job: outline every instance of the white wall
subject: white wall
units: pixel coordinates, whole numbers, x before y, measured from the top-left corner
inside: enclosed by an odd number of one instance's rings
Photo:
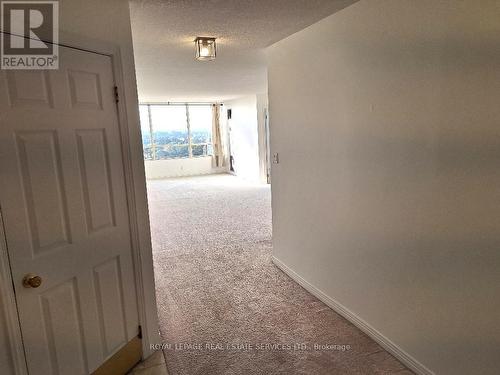
[[[500,364],[500,47],[500,8],[497,1],[451,0],[363,0],[268,48],[269,92],[272,150],[280,153],[280,164],[274,165],[272,189],[274,256],[329,298],[341,304],[415,359],[437,374],[499,374]]]
[[[149,161],[145,161],[146,179],[159,179],[175,177],[190,176],[202,175],[219,173],[223,173],[227,172],[227,167],[215,168],[212,167],[212,156],[206,157],[182,158]]]
[[[126,103],[127,113],[126,119],[129,130],[130,145],[134,178],[134,198],[138,213],[137,218],[139,226],[139,239],[144,265],[143,271],[149,269],[149,273],[145,273],[143,281],[147,284],[145,288],[145,297],[147,305],[151,307],[148,318],[151,324],[147,327],[143,326],[143,335],[159,340],[156,312],[156,308],[152,262],[152,257],[144,256],[151,253],[151,246],[143,161],[142,157],[142,144],[139,123],[138,105],[133,52],[128,2],[120,0],[59,0],[59,7],[60,18],[59,23],[61,33],[60,38],[61,43],[95,46],[101,43],[112,43],[119,48],[122,61],[122,66],[124,81],[122,103]],[[8,339],[1,328],[2,324],[0,322],[0,342]],[[1,367],[1,373],[14,373],[12,368]],[[148,347],[144,349],[146,355],[151,353]],[[1,346],[8,350],[7,346]],[[4,361],[2,356],[2,367]]]
[[[234,157],[235,163],[235,174],[240,177],[247,180],[256,182],[260,180],[259,151],[258,126],[257,105],[257,95],[253,95],[243,97],[230,101],[224,103],[224,110],[220,117],[227,120],[227,110],[232,109],[232,119],[227,121],[230,129],[229,134],[231,145],[231,153]]]

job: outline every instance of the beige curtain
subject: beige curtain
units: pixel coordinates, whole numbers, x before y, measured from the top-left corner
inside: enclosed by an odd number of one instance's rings
[[[222,136],[220,120],[220,105],[215,103],[212,107],[212,142],[213,146],[212,167],[220,167],[224,166],[225,162],[224,149],[222,142]]]

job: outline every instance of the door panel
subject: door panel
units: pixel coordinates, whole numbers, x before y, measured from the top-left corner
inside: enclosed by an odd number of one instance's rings
[[[88,373],[83,337],[80,302],[75,279],[71,279],[46,291],[40,295],[43,316],[42,323],[44,327],[45,339],[47,346],[48,357],[52,365],[53,369],[62,374],[74,372],[78,374],[84,374]],[[67,360],[61,361],[58,359],[62,357]]]
[[[28,216],[32,247],[34,257],[52,249],[66,245],[71,242],[70,237],[66,199],[67,199],[62,180],[61,160],[56,131],[31,131],[29,132],[16,132],[15,134],[20,173],[22,177],[23,190],[22,190]]]
[[[87,222],[87,230],[89,234],[111,226],[115,226],[115,216],[109,168],[108,148],[104,129],[93,129],[89,130],[76,130],[78,149],[78,154],[80,165],[82,189],[84,194],[85,210]]]
[[[9,100],[11,106],[16,107],[22,106],[29,107],[37,106],[46,107],[53,107],[53,100],[48,72],[44,71],[7,71],[6,74]]]
[[[100,82],[100,74],[87,71],[80,71],[68,70],[68,74],[70,87],[70,91],[72,107],[77,108],[83,108],[99,110],[103,110],[102,99],[102,94]]]
[[[103,353],[106,357],[112,354],[119,348],[127,343],[126,331],[123,301],[122,295],[123,295],[121,275],[118,256],[109,260],[94,269],[94,283],[96,290],[99,318],[103,333]]]
[[[52,71],[3,71],[0,77],[0,203],[3,215],[23,335],[30,374],[83,374],[91,372],[138,334],[138,318],[121,145],[114,91],[112,66],[110,57],[60,46],[60,69]],[[40,275],[43,284],[37,288],[24,288],[22,281],[26,274]]]

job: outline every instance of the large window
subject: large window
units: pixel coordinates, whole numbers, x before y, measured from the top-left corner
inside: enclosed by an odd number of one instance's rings
[[[144,160],[156,160],[176,158],[186,158],[213,155],[212,140],[212,107],[209,105],[200,105],[194,104],[178,105],[156,104],[152,105],[144,104],[140,106],[140,117],[144,156]]]

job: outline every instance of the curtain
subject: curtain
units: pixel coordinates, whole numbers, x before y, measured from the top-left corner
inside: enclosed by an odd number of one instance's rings
[[[220,167],[224,166],[225,162],[224,150],[223,146],[222,141],[220,118],[220,105],[215,103],[212,107],[212,142],[213,146],[212,167]]]

